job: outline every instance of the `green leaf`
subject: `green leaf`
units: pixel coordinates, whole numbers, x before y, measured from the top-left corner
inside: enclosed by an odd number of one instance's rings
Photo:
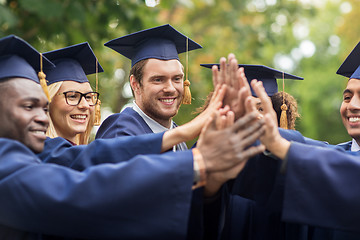
[[[15,26],[17,22],[17,20],[16,16],[13,15],[11,11],[8,11],[10,10],[4,7],[5,6],[0,5],[0,26],[3,27],[10,28]],[[5,25],[7,26],[4,26]]]
[[[19,0],[19,5],[20,3],[21,7],[28,11],[37,15],[42,18],[49,19],[58,18],[62,16],[64,5],[58,2],[59,1],[51,0]]]
[[[85,7],[83,6],[78,2],[74,1],[73,3],[69,5],[68,9],[66,11],[66,15],[67,15],[69,19],[77,20],[77,21],[81,22],[85,21],[85,12],[88,10],[83,8]]]

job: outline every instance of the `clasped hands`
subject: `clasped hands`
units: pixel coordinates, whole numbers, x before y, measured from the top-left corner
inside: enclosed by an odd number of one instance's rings
[[[255,99],[251,94],[250,87],[244,72],[244,68],[240,68],[234,54],[229,54],[228,59],[224,58],[220,58],[220,70],[217,65],[212,66],[213,82],[215,91],[209,105],[217,106],[217,111],[212,111],[213,114],[207,121],[201,132],[198,143],[198,147],[206,160],[206,168],[208,173],[207,180],[207,185],[205,188],[205,195],[210,196],[217,192],[223,183],[230,179],[235,178],[244,167],[248,159],[264,151],[266,149],[274,149],[278,142],[283,140],[279,134],[276,114],[272,107],[272,104],[263,86],[261,81],[252,80],[251,84],[252,88],[260,99],[262,103],[264,110],[262,114],[257,111]],[[259,139],[261,144],[253,144]],[[218,161],[211,161],[216,157]],[[202,150],[202,146],[208,147]],[[218,104],[219,100],[223,104]],[[211,147],[211,144],[217,144]]]

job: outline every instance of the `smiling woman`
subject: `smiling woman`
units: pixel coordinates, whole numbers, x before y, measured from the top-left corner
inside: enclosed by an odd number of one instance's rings
[[[50,108],[49,112],[51,121],[47,134],[50,137],[62,137],[75,144],[87,144],[91,130],[94,124],[94,105],[86,101],[81,95],[80,102],[76,105],[70,105],[67,100],[71,96],[63,94],[72,91],[80,91],[85,93],[92,92],[92,90],[89,83],[79,83],[75,81],[62,81],[48,85],[51,99]]]
[[[53,137],[62,137],[66,139],[74,145],[87,144],[94,122],[95,117],[94,108],[98,101],[99,93],[93,91],[87,78],[86,75],[95,73],[97,68],[100,73],[104,71],[97,62],[96,58],[88,43],[83,43],[53,51],[44,53],[45,56],[56,64],[56,68],[50,71],[46,72],[48,81],[48,86],[51,100],[50,107],[50,125],[46,136]]]

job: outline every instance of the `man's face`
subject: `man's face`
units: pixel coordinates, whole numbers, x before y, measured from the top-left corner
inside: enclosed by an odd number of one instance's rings
[[[3,96],[0,104],[1,108],[0,121],[3,125],[0,129],[0,137],[18,140],[28,147],[33,151],[37,153],[42,151],[44,146],[44,142],[46,138],[45,134],[49,123],[47,115],[48,107],[48,102],[40,85],[30,80],[19,78],[15,78],[8,81],[9,87],[5,89],[7,90],[2,92]]]
[[[340,108],[340,112],[342,119],[344,125],[347,130],[348,134],[358,142],[360,142],[360,85],[360,79],[349,79],[347,86],[343,93],[343,100],[342,104]]]
[[[184,91],[183,84],[184,76],[182,64],[177,60],[167,60],[167,61],[155,59],[149,59],[144,67],[142,83],[141,87],[131,76],[130,80],[135,96],[136,102],[143,112],[156,121],[165,127],[169,127],[170,121],[177,113],[183,97]]]

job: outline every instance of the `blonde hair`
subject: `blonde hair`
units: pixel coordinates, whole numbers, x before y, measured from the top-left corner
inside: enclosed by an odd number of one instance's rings
[[[95,114],[93,110],[90,116],[89,120],[88,125],[85,132],[77,134],[76,137],[75,144],[80,145],[84,145],[88,144],[90,135],[93,127],[95,119]],[[48,85],[49,95],[50,93],[50,98],[53,99],[54,97],[58,92],[63,82],[64,81],[61,81]],[[59,136],[52,121],[50,114],[50,110],[48,113],[49,119],[49,126],[46,135],[51,138],[54,138]],[[51,104],[50,102],[49,108],[51,108]]]

